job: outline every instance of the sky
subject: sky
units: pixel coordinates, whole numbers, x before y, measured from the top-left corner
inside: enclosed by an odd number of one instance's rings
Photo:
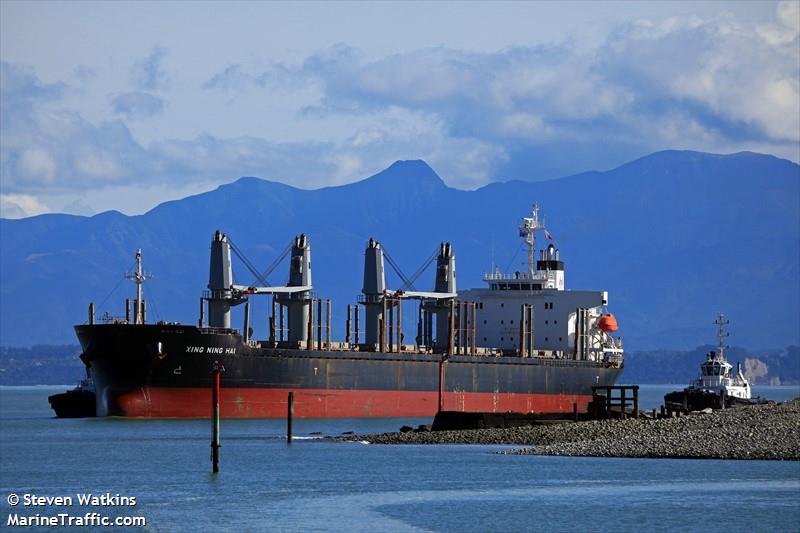
[[[495,181],[549,179],[591,170],[606,170],[661,149],[685,149],[727,154],[748,149],[800,162],[800,2],[410,2],[21,2],[0,0],[0,217],[17,218],[52,212],[88,215],[112,209],[135,216],[162,202],[205,191],[243,176],[255,176],[307,189],[354,182],[403,159],[425,159],[452,188],[474,189]]]

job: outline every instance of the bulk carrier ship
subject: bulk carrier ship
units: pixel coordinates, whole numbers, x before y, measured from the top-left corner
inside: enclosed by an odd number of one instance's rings
[[[286,416],[288,392],[293,392],[297,417],[357,417],[432,416],[438,412],[543,414],[585,412],[592,397],[592,385],[612,386],[624,367],[622,342],[611,334],[618,329],[613,315],[607,313],[608,292],[565,290],[564,263],[552,242],[536,255],[536,234],[541,232],[552,241],[536,206],[518,229],[528,251],[527,271],[508,276],[496,270],[483,277],[487,287],[457,291],[454,251],[449,243],[441,243],[437,254],[434,288],[429,292],[410,290],[410,281],[400,290],[387,289],[384,267],[387,257],[380,242],[370,238],[365,251],[363,288],[356,305],[348,306],[345,341],[331,342],[331,301],[314,298],[311,271],[311,245],[306,235],[299,235],[292,242],[288,283],[284,286],[245,286],[234,283],[230,239],[218,230],[211,243],[208,291],[201,296],[199,324],[147,323],[141,284],[146,280],[138,250],[136,272],[128,276],[137,283],[137,296],[131,305],[126,300],[126,318],[96,324],[91,304],[89,323],[74,327],[83,350],[81,357],[95,382],[97,415],[137,417],[209,417],[213,365],[219,361],[225,370],[221,377],[221,416],[235,418],[274,418]],[[272,306],[268,340],[251,339],[250,298],[271,294]],[[415,344],[407,344],[402,322],[402,304],[410,299],[419,301]],[[244,305],[244,328],[240,331],[231,326],[231,308]]]

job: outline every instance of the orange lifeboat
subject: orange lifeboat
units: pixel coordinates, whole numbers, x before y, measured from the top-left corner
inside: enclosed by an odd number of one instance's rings
[[[602,314],[598,321],[598,326],[602,331],[606,332],[617,331],[619,328],[615,316],[612,314]]]

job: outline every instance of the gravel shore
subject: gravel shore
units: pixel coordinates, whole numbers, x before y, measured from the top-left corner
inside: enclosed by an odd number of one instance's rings
[[[452,431],[432,431],[388,433],[373,435],[340,437],[341,440],[356,440],[379,444],[503,444],[535,446],[498,453],[511,454],[664,458],[690,458],[800,460],[800,398],[779,404],[757,405],[719,411],[707,414],[700,413],[685,415],[679,418],[610,420],[528,426],[524,427]]]

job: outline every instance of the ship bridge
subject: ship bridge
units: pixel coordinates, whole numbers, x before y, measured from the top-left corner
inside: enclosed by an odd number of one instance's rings
[[[539,259],[536,263],[536,269],[529,267],[529,272],[516,272],[512,275],[504,274],[497,269],[492,273],[485,274],[483,278],[491,290],[512,290],[533,291],[547,289],[565,290],[564,273],[564,263],[560,258],[560,251],[551,244],[545,249],[540,251]]]

